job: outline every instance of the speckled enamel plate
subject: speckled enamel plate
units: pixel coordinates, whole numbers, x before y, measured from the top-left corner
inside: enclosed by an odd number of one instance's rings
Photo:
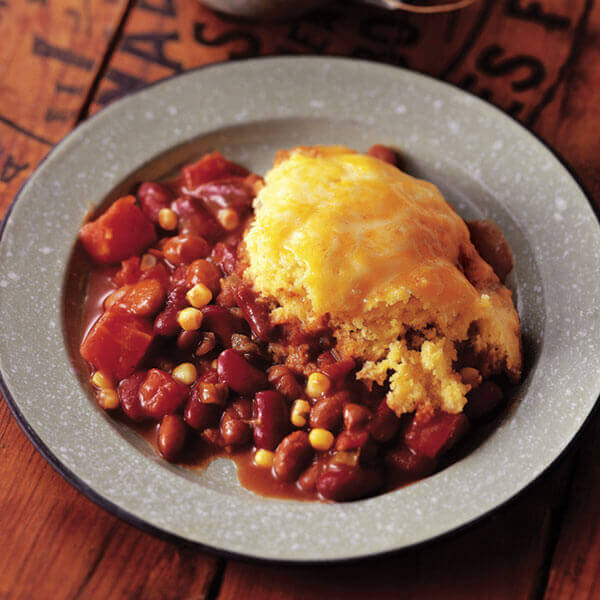
[[[410,546],[462,527],[509,500],[542,473],[566,448],[591,412],[600,390],[600,229],[584,193],[554,154],[513,120],[486,103],[448,85],[408,71],[365,62],[330,58],[273,58],[226,64],[186,73],[125,98],[84,123],[56,147],[23,188],[4,226],[0,243],[0,363],[4,393],[22,427],[43,454],[71,483],[99,504],[142,527],[173,535],[221,552],[269,560],[318,561],[358,558]],[[253,170],[265,173],[277,149],[312,143],[344,144],[362,151],[377,142],[401,148],[410,172],[434,181],[464,218],[487,217],[501,225],[516,255],[516,268],[510,279],[523,325],[527,365],[525,380],[515,391],[516,400],[497,428],[463,460],[416,484],[375,498],[340,505],[267,499],[250,493],[238,484],[233,462],[221,458],[202,471],[185,470],[156,458],[148,444],[97,408],[71,364],[65,342],[62,309],[67,268],[79,226],[91,204],[97,206],[145,177],[160,177],[183,162],[215,148]]]

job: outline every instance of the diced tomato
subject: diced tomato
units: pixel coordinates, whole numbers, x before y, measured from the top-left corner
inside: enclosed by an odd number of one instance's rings
[[[183,403],[188,396],[189,390],[185,385],[178,382],[166,372],[159,369],[151,369],[148,373],[143,383],[140,388],[139,395],[141,407],[148,416],[157,420],[161,419],[165,415],[174,413]]]
[[[95,220],[86,224],[81,228],[79,236],[82,243],[91,257],[98,263],[114,263],[125,259],[144,250],[156,240],[156,233],[152,224],[135,204],[135,197],[127,196],[116,201],[105,213]]]
[[[419,414],[415,416],[405,432],[405,443],[414,452],[433,459],[443,450],[447,450],[460,439],[469,426],[468,418],[462,413],[454,414],[438,411],[428,419],[424,420],[420,419]]]
[[[200,185],[207,182],[229,176],[239,176],[244,177],[249,174],[248,170],[224,158],[219,152],[215,151],[202,157],[199,161],[182,169],[183,177],[185,185],[189,190],[193,190]]]
[[[122,309],[135,315],[148,317],[157,314],[161,308],[166,298],[166,290],[158,279],[141,280],[127,288],[121,299],[112,307],[112,310]]]
[[[116,380],[120,380],[132,374],[143,357],[153,339],[152,325],[148,320],[125,312],[107,311],[98,319],[81,344],[80,351],[83,358],[91,363],[96,370],[101,370],[108,376]]]
[[[122,261],[120,270],[115,274],[114,279],[115,283],[120,287],[124,285],[132,284],[137,282],[141,276],[140,259],[138,256],[133,256],[123,261]]]
[[[170,275],[166,268],[164,264],[159,263],[142,272],[141,270],[141,275],[140,280],[149,280],[153,279],[158,281],[161,285],[164,290],[168,290],[170,286]]]

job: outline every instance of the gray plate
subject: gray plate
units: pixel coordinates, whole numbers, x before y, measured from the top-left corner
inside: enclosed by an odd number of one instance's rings
[[[362,557],[414,545],[472,522],[517,494],[551,464],[568,445],[591,412],[600,389],[600,276],[600,229],[584,193],[555,156],[521,126],[491,106],[448,85],[398,68],[345,59],[305,58],[263,59],[205,68],[165,81],[116,103],[80,126],[56,147],[24,187],[6,223],[0,243],[0,365],[7,399],[23,428],[54,466],[89,497],[136,524],[169,533],[223,552],[270,560],[317,561]],[[275,500],[255,496],[238,485],[233,463],[221,458],[199,473],[170,465],[155,457],[146,443],[97,409],[72,367],[65,345],[61,308],[66,270],[78,229],[91,202],[95,207],[142,178],[162,176],[184,161],[213,148],[261,173],[269,167],[276,149],[312,143],[339,143],[364,151],[374,142],[400,147],[412,172],[434,181],[464,218],[489,217],[502,227],[516,255],[516,267],[510,283],[516,294],[527,349],[527,376],[516,391],[517,402],[495,430],[468,456],[441,472],[414,485],[375,498],[341,505]]]

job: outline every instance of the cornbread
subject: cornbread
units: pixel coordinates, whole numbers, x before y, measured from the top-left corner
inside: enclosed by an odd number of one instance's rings
[[[280,152],[254,202],[255,217],[243,240],[248,265],[243,276],[272,304],[271,319],[277,324],[294,323],[311,332],[325,326],[332,328],[339,356],[353,359],[362,365],[356,376],[364,381],[390,385],[386,403],[399,415],[425,406],[455,414],[462,410],[471,384],[463,380],[455,368],[459,355],[471,357],[467,366],[477,368],[483,377],[505,372],[511,381],[519,380],[522,364],[520,325],[511,294],[472,245],[468,228],[433,184],[413,178],[382,160],[354,152],[342,146],[314,147]]]

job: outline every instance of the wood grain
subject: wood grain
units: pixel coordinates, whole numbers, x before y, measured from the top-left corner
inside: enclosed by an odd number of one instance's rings
[[[524,122],[560,151],[600,201],[600,44],[600,8],[594,0],[483,0],[461,13],[426,18],[334,2],[319,12],[291,22],[265,25],[216,15],[193,0],[132,0],[130,13],[127,0],[0,0],[0,83],[0,215],[19,186],[51,146],[82,117],[97,110],[121,96],[160,78],[203,64],[258,55],[308,53],[352,56],[404,66],[446,79],[484,97]],[[566,458],[515,502],[464,532],[395,556],[348,565],[306,568],[261,566],[213,558],[193,549],[155,538],[128,525],[94,505],[58,476],[23,436],[4,404],[0,406],[0,598],[362,598],[366,597],[397,598],[594,598],[600,594],[600,536],[595,507],[600,503],[597,438],[600,433],[600,420],[597,416],[576,454]],[[111,42],[124,15],[128,17],[112,54]]]
[[[218,560],[194,550],[161,540],[134,528],[96,506],[62,479],[31,445],[10,415],[5,404],[0,409],[0,528],[2,538],[0,553],[0,598],[157,598],[205,598],[217,569]]]
[[[2,214],[25,179],[53,145],[63,137],[75,124],[84,105],[112,36],[117,29],[127,5],[127,0],[84,0],[34,1],[5,0],[0,3],[0,31],[1,47],[0,72],[0,214]]]
[[[528,599],[536,597],[545,584],[544,567],[547,549],[560,516],[561,500],[566,487],[571,461],[568,456],[553,472],[540,481],[515,502],[471,528],[423,547],[386,557],[337,566],[298,567],[286,568],[254,565],[233,561],[228,562],[218,600],[234,600],[245,596],[273,600],[289,599],[298,600],[317,598],[356,600],[367,598],[396,598],[409,599],[442,598],[449,600],[470,598],[483,599]]]

